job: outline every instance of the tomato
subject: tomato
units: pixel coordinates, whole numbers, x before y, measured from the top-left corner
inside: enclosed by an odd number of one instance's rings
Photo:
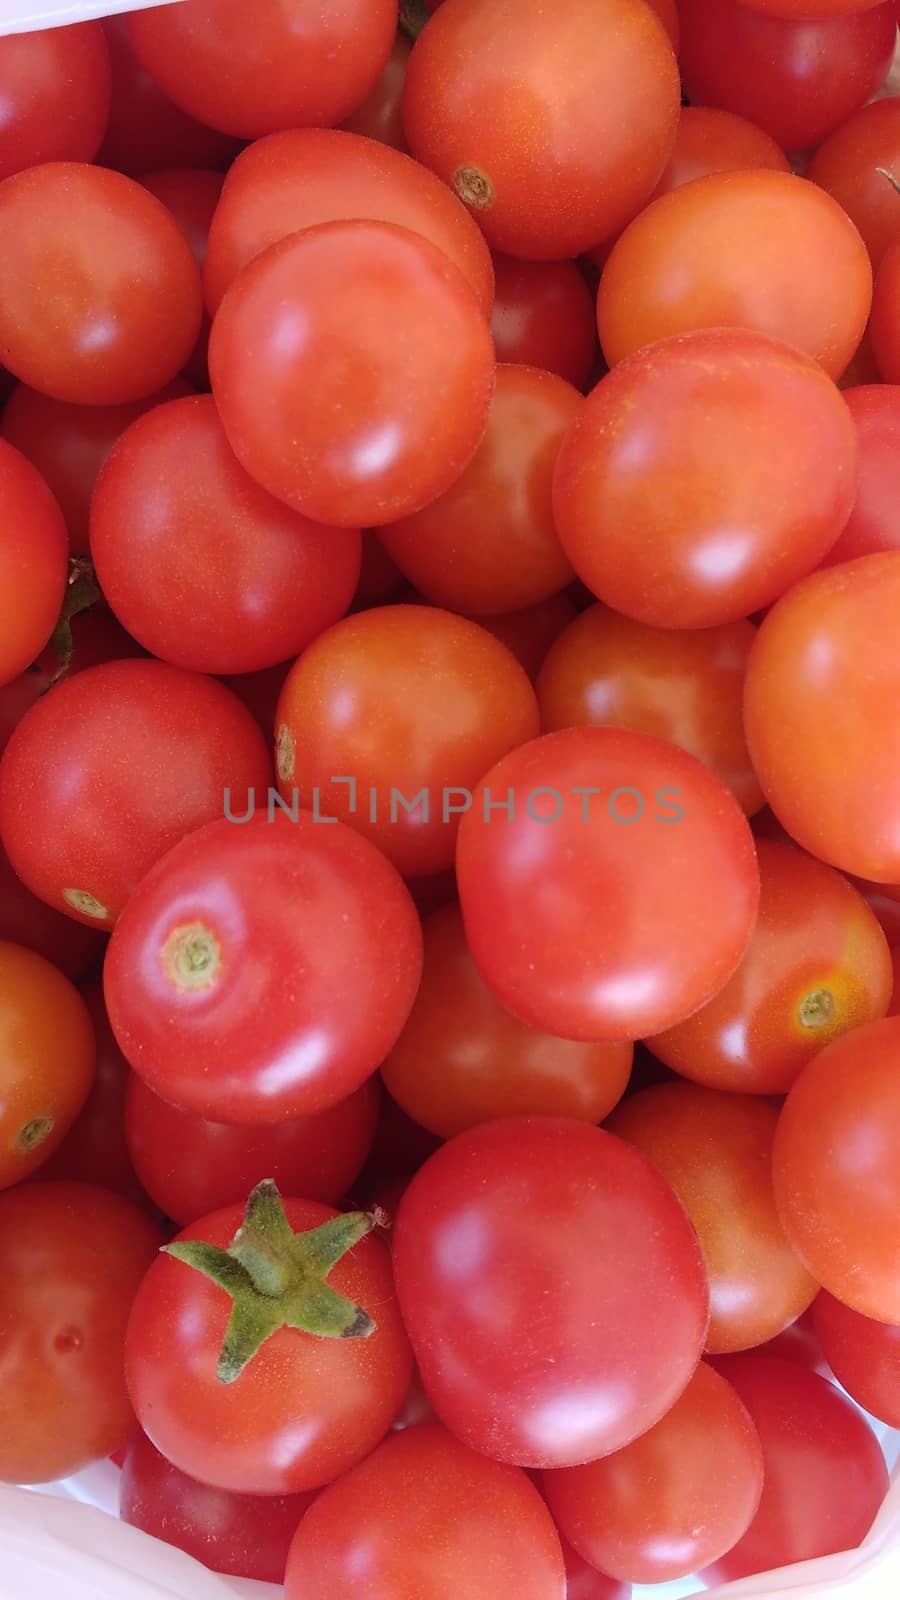
[[[530,1467],[569,1467],[621,1448],[660,1420],[683,1392],[698,1364],[708,1321],[708,1286],[696,1235],[672,1192],[642,1156],[604,1131],[564,1118],[510,1118],[480,1125],[445,1144],[416,1174],[401,1200],[392,1237],[398,1298],[428,1398],[439,1418],[465,1443],[497,1460]]]
[[[604,1575],[582,1559],[565,1541],[561,1538],[566,1574],[566,1600],[631,1600],[631,1585],[621,1583]]]
[[[359,576],[361,541],[358,531],[329,529],[314,523],[273,498],[246,474],[229,447],[212,396],[195,396],[158,407],[131,426],[112,451],[99,476],[91,508],[91,554],[105,597],[122,624],[152,653],[175,666],[199,672],[241,674],[274,666],[297,654],[348,610]]]
[[[823,1354],[815,1328],[816,1307],[823,1294],[821,1290],[812,1305],[801,1317],[773,1339],[768,1341],[755,1352],[760,1355],[775,1356],[794,1362],[827,1378],[831,1378],[831,1370]]]
[[[686,183],[716,172],[762,168],[789,173],[790,164],[779,145],[759,127],[732,112],[704,106],[688,106],[681,110],[673,151],[652,198],[668,193]]]
[[[530,261],[500,255],[494,256],[495,298],[491,323],[498,361],[536,367],[562,377],[581,390],[590,380],[598,353],[593,301],[583,274],[573,261]]]
[[[651,1049],[677,1073],[713,1088],[767,1095],[787,1093],[808,1061],[833,1040],[886,1014],[892,985],[891,957],[886,937],[857,889],[834,870],[796,848],[763,838],[756,840],[761,882],[759,919],[741,966],[720,993],[692,1016],[650,1040]]]
[[[658,16],[669,36],[673,48],[677,55],[680,39],[680,24],[677,0],[646,0],[651,8]]]
[[[0,834],[14,869],[36,896],[92,926],[111,928],[128,898],[153,863],[180,838],[220,814],[228,796],[237,816],[244,815],[248,791],[265,792],[271,769],[262,734],[250,713],[223,685],[154,661],[126,660],[89,668],[57,686],[27,713],[11,738],[0,766]]]
[[[331,0],[325,9],[315,0],[255,0],[252,29],[248,25],[245,0],[186,0],[177,14],[161,6],[129,16],[129,36],[137,56],[171,100],[203,123],[246,140],[281,129],[336,123],[356,109],[374,86],[391,52],[397,23],[397,0]]]
[[[879,1322],[864,1316],[824,1291],[818,1296],[814,1309],[815,1330],[825,1355],[838,1380],[852,1397],[871,1414],[894,1429],[900,1427],[900,1327]]]
[[[900,382],[900,242],[890,247],[883,256],[877,272],[869,329],[872,347],[878,369],[883,380],[888,383]]]
[[[346,1600],[365,1600],[376,1593],[380,1600],[441,1600],[452,1593],[456,1600],[491,1600],[496,1594],[511,1593],[524,1600],[565,1600],[566,1586],[562,1550],[548,1510],[524,1473],[475,1454],[438,1425],[426,1423],[389,1438],[369,1459],[320,1495],[297,1531],[288,1560],[284,1600],[306,1600],[313,1595],[339,1594]]]
[[[413,48],[407,72],[403,108],[406,136],[413,154],[455,189],[479,222],[492,249],[538,261],[574,257],[619,229],[650,194],[672,149],[680,98],[678,68],[664,27],[638,0],[571,0],[564,10],[547,8],[540,0],[455,0],[430,21]]]
[[[177,224],[161,203],[133,180],[104,169],[73,162],[57,162],[30,169],[6,180],[0,189],[0,269],[5,291],[0,307],[0,340],[6,365],[20,380],[56,399],[81,404],[118,405],[148,397],[175,376],[191,352],[201,324],[202,291],[198,269]]]
[[[155,1225],[131,1202],[100,1187],[70,1183],[34,1183],[15,1188],[0,1194],[0,1270],[4,1287],[0,1308],[0,1480],[9,1483],[50,1483],[107,1456],[126,1442],[135,1426],[122,1371],[125,1329],[132,1298],[161,1241]]]
[[[214,1487],[243,1494],[286,1495],[318,1488],[365,1458],[387,1432],[407,1390],[413,1372],[409,1346],[395,1301],[389,1254],[377,1237],[362,1237],[366,1219],[348,1217],[315,1202],[288,1198],[283,1203],[282,1222],[262,1232],[261,1248],[269,1244],[271,1276],[268,1292],[268,1336],[258,1343],[259,1328],[240,1318],[223,1347],[234,1291],[240,1296],[256,1284],[256,1254],[249,1255],[235,1291],[235,1257],[225,1259],[232,1273],[228,1292],[197,1267],[188,1240],[219,1248],[219,1261],[242,1224],[259,1239],[253,1196],[245,1213],[241,1206],[229,1206],[193,1223],[154,1261],[134,1300],[126,1341],[126,1377],[138,1419],[154,1445],[180,1470]],[[339,1332],[353,1312],[368,1336]],[[336,1224],[318,1240],[313,1230]],[[307,1262],[308,1283],[298,1282]],[[355,1232],[359,1242],[345,1254]]]
[[[335,1205],[349,1191],[366,1161],[375,1133],[379,1104],[377,1079],[369,1079],[345,1099],[315,1114],[269,1127],[236,1126],[201,1118],[165,1102],[134,1073],[127,1088],[127,1145],[142,1184],[164,1214],[183,1226],[241,1199],[261,1180],[272,1177],[284,1193]]]
[[[498,366],[496,386],[483,438],[471,462],[454,484],[431,505],[380,530],[384,548],[421,594],[436,605],[468,615],[499,614],[533,605],[562,590],[574,576],[554,528],[552,497],[553,474],[560,446],[583,401],[577,391],[560,377],[526,366]]]
[[[142,175],[141,183],[167,207],[180,228],[202,273],[211,222],[219,201],[224,181],[223,174],[211,170],[176,168]],[[204,312],[200,332],[194,349],[185,366],[185,375],[199,390],[208,390],[208,342],[211,323],[208,314]]]
[[[703,1579],[711,1585],[857,1547],[866,1535],[888,1489],[888,1474],[880,1446],[861,1415],[829,1381],[793,1362],[766,1356],[731,1356],[717,1363],[718,1370],[733,1386],[751,1414],[762,1443],[765,1479],[760,1507],[748,1531],[731,1551],[702,1573]]]
[[[0,429],[4,438],[30,460],[43,477],[58,502],[68,528],[70,547],[75,555],[88,550],[90,501],[99,470],[113,445],[133,421],[158,404],[190,394],[189,385],[177,377],[155,395],[120,406],[77,405],[52,399],[22,384],[16,386],[3,413]]]
[[[897,528],[894,509],[900,484],[900,469],[897,464],[900,441],[900,387],[874,383],[844,391],[844,397],[856,426],[859,449],[856,499],[851,513],[837,541],[828,552],[822,564],[829,565],[900,547],[900,532]]]
[[[402,97],[411,44],[399,31],[391,52],[381,74],[365,99],[341,124],[343,130],[370,138],[405,153],[407,149],[402,116]]]
[[[813,0],[808,16],[785,18],[763,14],[739,0],[679,0],[681,35],[679,59],[686,91],[691,102],[722,107],[748,118],[774,137],[789,153],[814,148],[877,92],[889,71],[896,41],[896,19],[890,0],[854,14],[830,15],[827,0]]]
[[[493,303],[494,276],[490,254],[479,230],[462,205],[438,179],[407,156],[351,133],[307,128],[270,136],[247,148],[232,167],[212,225],[204,274],[207,302],[214,313],[241,270],[270,247],[295,232],[324,223],[360,219],[390,223],[420,235],[439,247],[465,278],[487,316]]]
[[[886,893],[882,892],[884,886],[867,884],[862,880],[857,880],[857,886],[879,922],[892,946],[900,945],[900,904]],[[891,1009],[888,1014],[893,1014]]]
[[[706,1348],[715,1354],[758,1346],[782,1331],[810,1306],[819,1288],[790,1247],[776,1212],[771,1171],[772,1147],[778,1116],[777,1107],[747,1095],[726,1094],[678,1081],[653,1086],[631,1096],[614,1111],[607,1128],[643,1153],[673,1189],[696,1228],[705,1257],[710,1280],[711,1316]]]
[[[200,124],[169,100],[136,56],[130,42],[127,16],[110,16],[102,21],[112,66],[112,100],[108,127],[98,157],[101,164],[134,176],[173,166],[225,168],[240,148],[236,140]]]
[[[895,946],[891,951],[893,975],[893,985],[891,999],[887,1014],[891,1016],[900,1015],[900,948]]]
[[[15,1184],[39,1168],[58,1146],[81,1109],[90,1091],[96,1063],[96,1045],[91,1020],[83,1001],[69,979],[36,952],[4,940],[0,944],[0,1189]]]
[[[39,1174],[42,1181],[49,1178],[99,1184],[140,1203],[145,1203],[146,1199],[131,1162],[125,1136],[125,1098],[129,1069],[116,1042],[108,1020],[100,980],[84,988],[81,993],[92,1023],[96,1045],[96,1070],[87,1100],[57,1149],[42,1166]]]
[[[56,625],[66,588],[68,540],[62,514],[49,488],[30,462],[6,441],[0,439],[0,607],[3,617],[3,631],[0,640],[0,687],[17,678],[41,652]]]
[[[376,526],[416,511],[447,490],[474,455],[485,428],[494,381],[494,343],[473,292],[453,263],[424,237],[385,222],[331,222],[290,236],[251,263],[231,286],[215,318],[210,343],[210,369],[213,391],[229,441],[245,468],[271,493],[314,519],[342,527]],[[403,322],[403,340],[395,338],[398,321]]]
[[[878,4],[880,0],[741,0],[752,10],[782,18],[816,19],[854,14],[868,10]]]
[[[96,155],[107,126],[111,97],[109,53],[100,23],[89,21],[64,27],[7,35],[0,39],[0,179],[37,164],[59,160],[89,161]]]
[[[300,1520],[316,1496],[312,1493],[280,1496],[239,1495],[205,1485],[179,1471],[158,1452],[146,1436],[139,1432],[128,1447],[123,1460],[119,1510],[121,1520],[183,1551],[215,1572],[277,1584],[283,1583],[289,1547]]]
[[[5,852],[0,846],[0,940],[23,946],[42,956],[73,982],[77,982],[93,967],[99,964],[105,945],[102,935],[55,910],[31,894],[12,869]]]
[[[900,178],[900,101],[890,96],[866,106],[842,123],[818,149],[807,166],[805,175],[832,195],[846,211],[861,233],[876,270],[887,250],[900,235],[900,197],[887,174],[895,170]]]
[[[473,622],[440,610],[410,605],[394,605],[359,613],[335,625],[309,647],[288,674],[278,708],[277,760],[280,793],[346,822],[372,840],[405,875],[435,873],[452,865],[459,819],[475,786],[497,759],[537,734],[537,699],[523,669],[504,646]]]
[[[574,604],[568,593],[560,593],[523,610],[478,619],[482,626],[510,650],[532,680],[536,680],[551,645],[577,615]]]
[[[820,362],[830,376],[839,378],[860,343],[870,310],[872,286],[871,266],[861,237],[836,201],[805,179],[770,170],[716,173],[683,186],[652,202],[625,230],[613,248],[601,279],[597,305],[599,335],[610,366],[643,346],[673,334],[725,327],[750,329],[786,341]]]
[[[900,789],[900,755],[895,736],[900,674],[893,645],[900,594],[900,551],[864,557],[811,575],[781,599],[762,624],[750,658],[745,691],[745,728],[751,757],[770,807],[799,844],[830,864],[878,883],[900,883],[900,840],[896,827],[896,797]]]
[[[651,628],[620,615],[599,604],[578,615],[557,637],[546,656],[536,684],[544,732],[588,724],[633,728],[670,741],[707,764],[733,793],[747,814],[752,815],[764,801],[751,765],[742,728],[742,698],[746,664],[756,631],[746,619],[701,630]]]
[[[555,1038],[518,1021],[501,1007],[481,978],[468,952],[460,910],[453,904],[433,913],[424,924],[425,963],[422,982],[410,1017],[399,1039],[381,1067],[388,1091],[414,1119],[444,1138],[493,1118],[523,1114],[563,1115],[598,1124],[624,1094],[632,1061],[631,1044],[591,1045]]]
[[[897,1277],[897,1211],[900,1204],[900,1089],[896,1064],[900,1058],[900,1018],[889,1017],[857,1029],[824,1049],[801,1073],[782,1110],[774,1148],[773,1167],[776,1198],[782,1222],[795,1249],[823,1287],[860,1314],[888,1323],[900,1323],[900,1284]]]
[[[267,809],[260,794],[253,817],[236,811],[181,841],[144,879],[118,924],[105,963],[104,982],[111,1023],[127,1059],[156,1093],[201,1117],[251,1126],[286,1122],[334,1106],[371,1076],[398,1036],[412,1006],[421,971],[421,929],[408,892],[392,867],[369,842],[343,826],[319,826],[311,813]]]

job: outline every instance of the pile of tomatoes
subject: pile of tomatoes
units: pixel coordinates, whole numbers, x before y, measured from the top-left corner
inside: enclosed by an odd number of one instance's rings
[[[121,1517],[225,1573],[283,1583],[291,1600],[625,1600],[632,1584],[730,1580],[860,1545],[889,1488],[875,1421],[900,1428],[900,104],[889,88],[899,18],[892,0],[565,0],[201,0],[0,40],[0,1482],[45,1485],[111,1456],[122,1469]]]

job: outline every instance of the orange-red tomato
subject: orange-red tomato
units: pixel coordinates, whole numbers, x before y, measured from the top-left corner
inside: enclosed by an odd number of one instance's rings
[[[790,164],[782,149],[770,135],[745,118],[721,109],[703,106],[682,107],[672,154],[651,198],[655,198],[697,178],[724,171],[741,171],[757,167],[789,173]]]
[[[0,440],[0,613],[3,617],[0,638],[0,687],[11,683],[25,673],[47,644],[58,619],[65,592],[68,567],[68,536],[61,510],[43,478],[27,458],[5,440]],[[27,705],[28,694],[23,684],[23,699]]]
[[[815,1330],[834,1375],[852,1397],[868,1412],[893,1428],[900,1428],[900,1326],[874,1321],[845,1305],[823,1290],[812,1308]]]
[[[893,985],[891,999],[888,1009],[887,1015],[900,1015],[900,947],[894,946],[891,953],[893,976]]]
[[[588,383],[599,353],[593,298],[581,269],[572,261],[535,262],[498,254],[494,256],[495,298],[491,321],[498,361],[528,365],[558,374],[580,389]]]
[[[101,23],[89,21],[61,27],[6,35],[0,39],[0,179],[37,164],[58,160],[93,160],[103,139],[109,115],[111,90],[110,58]]]
[[[827,566],[887,550],[900,548],[900,523],[896,514],[900,485],[900,386],[873,383],[844,390],[844,397],[856,427],[859,448],[856,497],[852,512],[836,542],[827,553],[821,565]]]
[[[890,175],[896,173],[896,181],[900,181],[900,97],[889,96],[864,107],[846,120],[820,145],[805,170],[805,176],[832,194],[861,232],[876,270],[888,248],[900,237],[900,197]]]
[[[900,383],[900,241],[890,247],[882,257],[876,276],[869,329],[873,353],[882,379],[891,384]]]

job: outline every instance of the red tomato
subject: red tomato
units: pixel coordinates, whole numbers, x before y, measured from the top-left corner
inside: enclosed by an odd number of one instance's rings
[[[789,343],[816,359],[832,377],[839,378],[861,341],[870,309],[872,288],[871,266],[861,237],[835,200],[807,180],[772,170],[714,173],[660,197],[629,225],[615,244],[601,278],[597,307],[601,344],[610,366],[649,343],[673,334],[725,327],[751,329]]]
[[[762,623],[750,659],[745,691],[745,729],[753,762],[770,806],[797,842],[830,864],[878,883],[900,883],[900,838],[896,825],[897,796],[900,792],[900,752],[895,735],[900,673],[894,645],[900,594],[900,551],[865,557],[813,574],[784,596]]]
[[[299,1522],[315,1497],[314,1493],[279,1496],[241,1495],[205,1485],[181,1472],[160,1454],[145,1435],[139,1432],[126,1450],[122,1468],[119,1509],[121,1520],[183,1551],[215,1572],[276,1584],[283,1584],[288,1552]]]
[[[851,14],[835,15],[827,0],[811,0],[818,15],[787,18],[767,15],[736,0],[679,0],[681,35],[679,59],[686,91],[692,102],[722,107],[748,118],[774,137],[789,153],[814,148],[876,93],[888,73],[896,41],[896,20],[891,1]]]
[[[80,404],[118,405],[148,397],[177,374],[192,350],[201,324],[202,292],[198,270],[182,234],[166,208],[136,182],[117,173],[72,161],[35,167],[6,180],[0,189],[0,273],[5,287],[0,309],[0,335],[5,363],[20,380],[54,398]]]
[[[230,443],[246,469],[273,494],[307,515],[343,528],[378,525],[420,509],[448,489],[474,455],[485,428],[494,381],[494,345],[474,293],[452,262],[424,237],[385,222],[331,222],[292,235],[251,263],[231,286],[215,318],[210,343],[212,387]]]
[[[900,196],[887,174],[895,169],[900,175],[900,99],[888,97],[866,106],[842,123],[818,149],[806,169],[805,175],[832,195],[846,211],[861,233],[876,269],[887,250],[900,236]]]
[[[84,989],[82,995],[92,1022],[96,1044],[96,1070],[87,1100],[62,1142],[41,1170],[39,1177],[96,1183],[139,1202],[146,1198],[133,1168],[126,1140],[125,1123],[125,1106],[128,1066],[115,1040],[106,1011],[101,983],[97,981]]]
[[[698,1363],[708,1321],[708,1286],[696,1235],[671,1191],[646,1160],[610,1134],[570,1119],[511,1118],[481,1125],[451,1140],[426,1162],[403,1195],[392,1235],[398,1297],[428,1398],[439,1418],[465,1442],[496,1460],[532,1467],[568,1467],[620,1448],[658,1422],[683,1392]]]
[[[888,1489],[888,1476],[883,1454],[872,1432],[853,1405],[827,1380],[793,1362],[766,1356],[729,1356],[715,1365],[733,1386],[751,1414],[762,1443],[765,1479],[760,1507],[748,1531],[730,1552],[702,1573],[708,1584],[724,1583],[759,1572],[857,1547],[866,1535]]]
[[[854,1399],[871,1414],[893,1428],[900,1428],[900,1327],[879,1322],[864,1316],[823,1291],[817,1298],[814,1309],[815,1330],[825,1355],[837,1379]]]
[[[891,1000],[887,1014],[891,1016],[900,1015],[900,948],[894,947],[891,952],[893,975],[893,986]]]
[[[822,564],[827,566],[887,550],[900,548],[900,529],[897,525],[895,509],[900,488],[900,387],[883,384],[873,384],[844,390],[844,397],[856,426],[859,449],[856,500],[849,518],[837,541],[826,554]]]
[[[244,0],[185,0],[176,13],[161,6],[129,16],[129,36],[137,55],[162,89],[178,105],[205,124],[247,140],[281,129],[334,124],[355,110],[375,84],[391,52],[397,23],[397,0],[331,0],[324,9],[316,0],[256,0],[250,27]]]
[[[881,380],[871,343],[870,331],[868,325],[854,356],[838,381],[840,389],[845,392],[861,386],[878,384]]]
[[[130,427],[109,456],[98,479],[91,510],[91,555],[106,599],[120,621],[150,652],[173,665],[198,672],[242,674],[274,666],[297,654],[349,609],[359,574],[361,543],[358,531],[329,529],[314,523],[273,498],[246,474],[228,445],[212,396],[195,396],[158,407]]]
[[[726,1380],[702,1362],[675,1406],[645,1434],[621,1450],[584,1465],[543,1475],[543,1488],[560,1531],[589,1562],[617,1579],[646,1585],[679,1579],[725,1554],[746,1531],[758,1509],[763,1487],[763,1459],[759,1436],[742,1401]]]
[[[900,1018],[890,1017],[856,1029],[821,1052],[801,1073],[782,1110],[774,1148],[773,1171],[779,1214],[792,1244],[823,1287],[863,1316],[900,1324],[900,1286],[896,1270],[898,1208],[900,1204]]]
[[[0,946],[0,1188],[6,1188],[33,1174],[59,1145],[87,1099],[95,1071],[96,1045],[91,1020],[82,999],[68,978],[32,950],[3,941]]]
[[[90,21],[57,28],[8,35],[0,39],[0,180],[27,167],[58,160],[90,161],[96,154],[105,132],[109,115],[111,90],[109,53],[100,23]]]
[[[0,769],[0,834],[14,869],[37,897],[93,926],[112,927],[126,901],[153,863],[183,836],[223,813],[223,800],[243,816],[249,790],[264,794],[272,771],[262,734],[248,710],[220,683],[153,661],[113,661],[87,670],[56,686],[27,713],[9,741]]]
[[[533,687],[509,651],[475,623],[441,610],[397,604],[360,613],[343,620],[313,643],[290,671],[278,706],[277,763],[281,795],[348,823],[373,841],[405,875],[436,873],[452,865],[460,817],[475,786],[497,759],[537,734],[538,710]]]
[[[631,1600],[631,1585],[621,1583],[604,1575],[582,1559],[565,1541],[561,1538],[566,1574],[566,1600]]]
[[[344,1600],[407,1600],[414,1594],[417,1600],[486,1600],[489,1595],[509,1593],[521,1600],[566,1600],[566,1583],[562,1550],[548,1510],[524,1473],[475,1454],[437,1424],[425,1424],[389,1438],[369,1459],[320,1495],[297,1530],[288,1560],[284,1600],[308,1600],[312,1595],[340,1594]]]
[[[560,377],[528,366],[498,366],[496,386],[484,436],[466,470],[439,499],[412,515],[381,529],[380,537],[387,552],[423,596],[436,605],[471,616],[499,614],[538,603],[566,587],[574,574],[559,542],[553,520],[552,485],[559,448],[582,403],[579,393]]]
[[[815,1328],[816,1305],[824,1293],[820,1291],[812,1305],[799,1319],[778,1335],[757,1350],[757,1354],[782,1358],[796,1363],[827,1378],[831,1377],[831,1370],[823,1354]]]
[[[882,927],[891,945],[900,945],[900,904],[887,893],[883,892],[884,886],[868,884],[863,880],[856,880],[857,886]]]
[[[62,514],[46,483],[24,455],[0,439],[0,611],[4,620],[0,643],[0,686],[11,682],[27,669],[46,645],[59,616],[67,581],[68,540]]]
[[[366,1237],[333,1265],[323,1291],[372,1312],[376,1324],[368,1337],[319,1336],[279,1321],[283,1302],[271,1296],[273,1330],[235,1379],[216,1375],[232,1304],[229,1293],[183,1260],[160,1254],[144,1278],[133,1305],[126,1341],[126,1374],[130,1395],[142,1427],[159,1450],[183,1472],[214,1487],[243,1494],[286,1495],[318,1488],[364,1459],[388,1431],[408,1389],[412,1371],[409,1346],[395,1301],[389,1254],[377,1237]],[[177,1237],[176,1246],[193,1239],[224,1250],[242,1223],[244,1208],[232,1205],[196,1222]],[[283,1202],[289,1229],[301,1236],[340,1216],[332,1207],[290,1197]],[[318,1327],[320,1307],[306,1297],[303,1314]]]
[[[102,935],[55,910],[31,894],[13,870],[4,850],[0,846],[0,939],[23,946],[42,956],[75,983],[85,976],[89,969],[99,964],[105,945]]]
[[[165,1102],[134,1073],[127,1089],[127,1145],[142,1184],[163,1213],[182,1226],[242,1199],[257,1183],[271,1177],[283,1193],[335,1205],[349,1191],[368,1157],[375,1133],[379,1104],[377,1079],[369,1079],[345,1099],[318,1113],[269,1127],[237,1126],[205,1119]]]
[[[883,256],[876,277],[869,330],[872,348],[881,377],[887,383],[900,383],[900,243],[890,246]]]
[[[351,115],[343,120],[341,126],[343,130],[368,137],[405,153],[407,149],[402,113],[402,97],[411,44],[399,31],[392,50],[380,76],[367,96]]]
[[[632,1063],[632,1044],[592,1045],[556,1038],[521,1023],[502,1008],[481,979],[469,953],[459,908],[452,904],[430,915],[424,926],[425,963],[422,982],[407,1025],[381,1068],[389,1092],[415,1120],[445,1138],[493,1118],[523,1114],[571,1116],[590,1123],[602,1122],[624,1093]]]
[[[122,1197],[95,1186],[67,1183],[24,1184],[0,1195],[0,1271],[5,1289],[0,1304],[0,1363],[3,1373],[0,1410],[0,1480],[9,1483],[50,1483],[107,1456],[127,1441],[135,1425],[122,1371],[125,1329],[132,1298],[160,1243],[159,1232],[143,1212]]]
[[[421,929],[410,895],[392,867],[368,842],[343,826],[321,827],[309,812],[266,811],[260,796],[256,816],[237,811],[186,838],[145,877],[118,924],[105,962],[104,981],[110,1020],[125,1055],[151,1088],[174,1104],[203,1117],[251,1126],[286,1122],[336,1105],[373,1073],[395,1041],[411,1009],[421,973]]]
[[[203,271],[210,226],[221,195],[224,179],[221,173],[204,169],[175,168],[143,175],[140,182],[165,205],[175,219],[191,249],[199,269]],[[185,375],[199,390],[209,390],[208,342],[211,323],[208,314],[204,312],[200,332],[194,349],[186,364]]]
[[[790,164],[781,148],[768,134],[751,122],[728,111],[702,106],[689,106],[681,110],[673,151],[652,198],[668,193],[686,183],[717,172],[761,168],[789,172]]]
[[[536,679],[551,646],[555,640],[577,615],[574,603],[568,593],[561,593],[522,610],[479,619],[482,626],[504,645],[517,659],[532,681]]]
[[[756,631],[746,620],[695,631],[648,627],[619,615],[602,605],[593,605],[569,624],[550,647],[536,684],[544,733],[586,724],[632,728],[670,741],[705,762],[733,793],[749,816],[763,805],[763,797],[751,765],[742,729],[742,698],[747,661]]]
[[[808,1061],[836,1038],[885,1015],[891,995],[892,971],[888,940],[858,890],[833,869],[792,846],[763,838],[756,840],[761,882],[760,916],[741,966],[719,994],[693,1015],[650,1041],[651,1049],[677,1073],[713,1088],[761,1095],[786,1094]]]
[[[819,19],[859,13],[867,10],[878,4],[880,0],[742,0],[750,9],[780,18]]]
[[[112,101],[108,128],[98,157],[101,164],[134,176],[175,166],[225,169],[239,149],[237,141],[194,120],[167,98],[135,54],[129,39],[127,16],[111,16],[103,20],[112,69]]]
[[[680,39],[680,25],[677,0],[648,0],[649,5],[659,18],[669,36],[673,48],[677,55]]]
[[[725,1094],[678,1081],[654,1086],[630,1097],[614,1111],[607,1128],[642,1152],[674,1190],[695,1227],[703,1250],[710,1278],[711,1320],[705,1348],[715,1354],[758,1346],[782,1331],[810,1306],[819,1288],[789,1245],[777,1215],[772,1184],[771,1155],[778,1115],[777,1107],[748,1095]],[[643,1577],[644,1583],[677,1575],[660,1572],[659,1579]],[[691,1566],[704,1564],[699,1556]],[[617,1570],[601,1560],[604,1569]]]
[[[598,352],[593,302],[584,275],[573,261],[528,261],[500,255],[494,256],[495,298],[491,323],[498,361],[536,367],[558,375],[582,390],[593,372]]]

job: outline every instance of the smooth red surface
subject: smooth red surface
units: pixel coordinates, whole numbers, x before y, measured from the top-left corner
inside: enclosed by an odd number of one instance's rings
[[[844,397],[856,427],[858,444],[857,490],[853,509],[837,541],[828,552],[822,564],[828,566],[862,556],[900,548],[900,522],[896,514],[900,485],[900,385],[874,384],[844,390]]]
[[[33,950],[47,960],[73,981],[78,982],[100,961],[104,948],[103,936],[49,906],[31,893],[13,870],[4,850],[0,846],[0,938]]]
[[[702,106],[682,106],[672,154],[651,198],[655,198],[697,178],[717,172],[764,168],[786,172],[790,171],[790,164],[781,148],[770,136],[752,122],[729,111]]]
[[[877,366],[883,381],[891,384],[900,382],[900,242],[890,246],[882,258],[876,276],[869,330],[872,348]]]
[[[170,101],[136,56],[129,40],[127,15],[106,17],[103,22],[112,68],[112,99],[108,128],[98,156],[101,164],[134,176],[169,167],[212,167],[224,170],[240,148],[236,139],[202,125]]]
[[[862,108],[838,127],[819,147],[808,164],[805,175],[832,195],[842,206],[861,233],[876,269],[887,250],[900,236],[900,196],[884,172],[900,174],[900,100],[895,96],[888,96]]]
[[[364,100],[341,124],[343,130],[367,137],[406,153],[407,149],[402,117],[402,97],[411,44],[402,32],[398,32],[392,51],[377,81]]]
[[[491,322],[498,361],[528,365],[555,373],[581,390],[587,384],[594,367],[598,352],[593,300],[585,278],[575,261],[535,262],[498,254],[494,256],[495,298]]]
[[[46,483],[28,459],[5,440],[0,440],[0,611],[4,620],[0,643],[0,687],[10,683],[26,670],[45,647],[58,619],[68,575],[68,539],[61,511]]]
[[[814,1326],[823,1351],[837,1379],[852,1397],[871,1414],[893,1428],[900,1428],[900,1326],[886,1324],[863,1316],[824,1291],[818,1296],[814,1309]]]
[[[96,154],[106,130],[110,107],[111,78],[109,54],[100,22],[89,21],[62,27],[7,35],[0,39],[0,180],[39,163],[58,160],[90,161]]]
[[[97,1184],[137,1201],[146,1200],[133,1167],[126,1142],[125,1105],[129,1068],[115,1040],[106,1012],[101,983],[98,979],[81,991],[91,1019],[96,1043],[96,1069],[88,1099],[59,1147],[41,1171],[41,1177]]]
[[[181,229],[202,274],[210,226],[221,195],[224,179],[221,173],[213,170],[178,167],[142,175],[141,183],[166,206]],[[208,359],[208,343],[211,321],[205,311],[196,344],[185,365],[184,374],[199,391],[209,390]]]
[[[541,667],[553,642],[578,614],[569,592],[562,592],[523,610],[478,619],[481,625],[510,650],[532,680],[536,680]]]

